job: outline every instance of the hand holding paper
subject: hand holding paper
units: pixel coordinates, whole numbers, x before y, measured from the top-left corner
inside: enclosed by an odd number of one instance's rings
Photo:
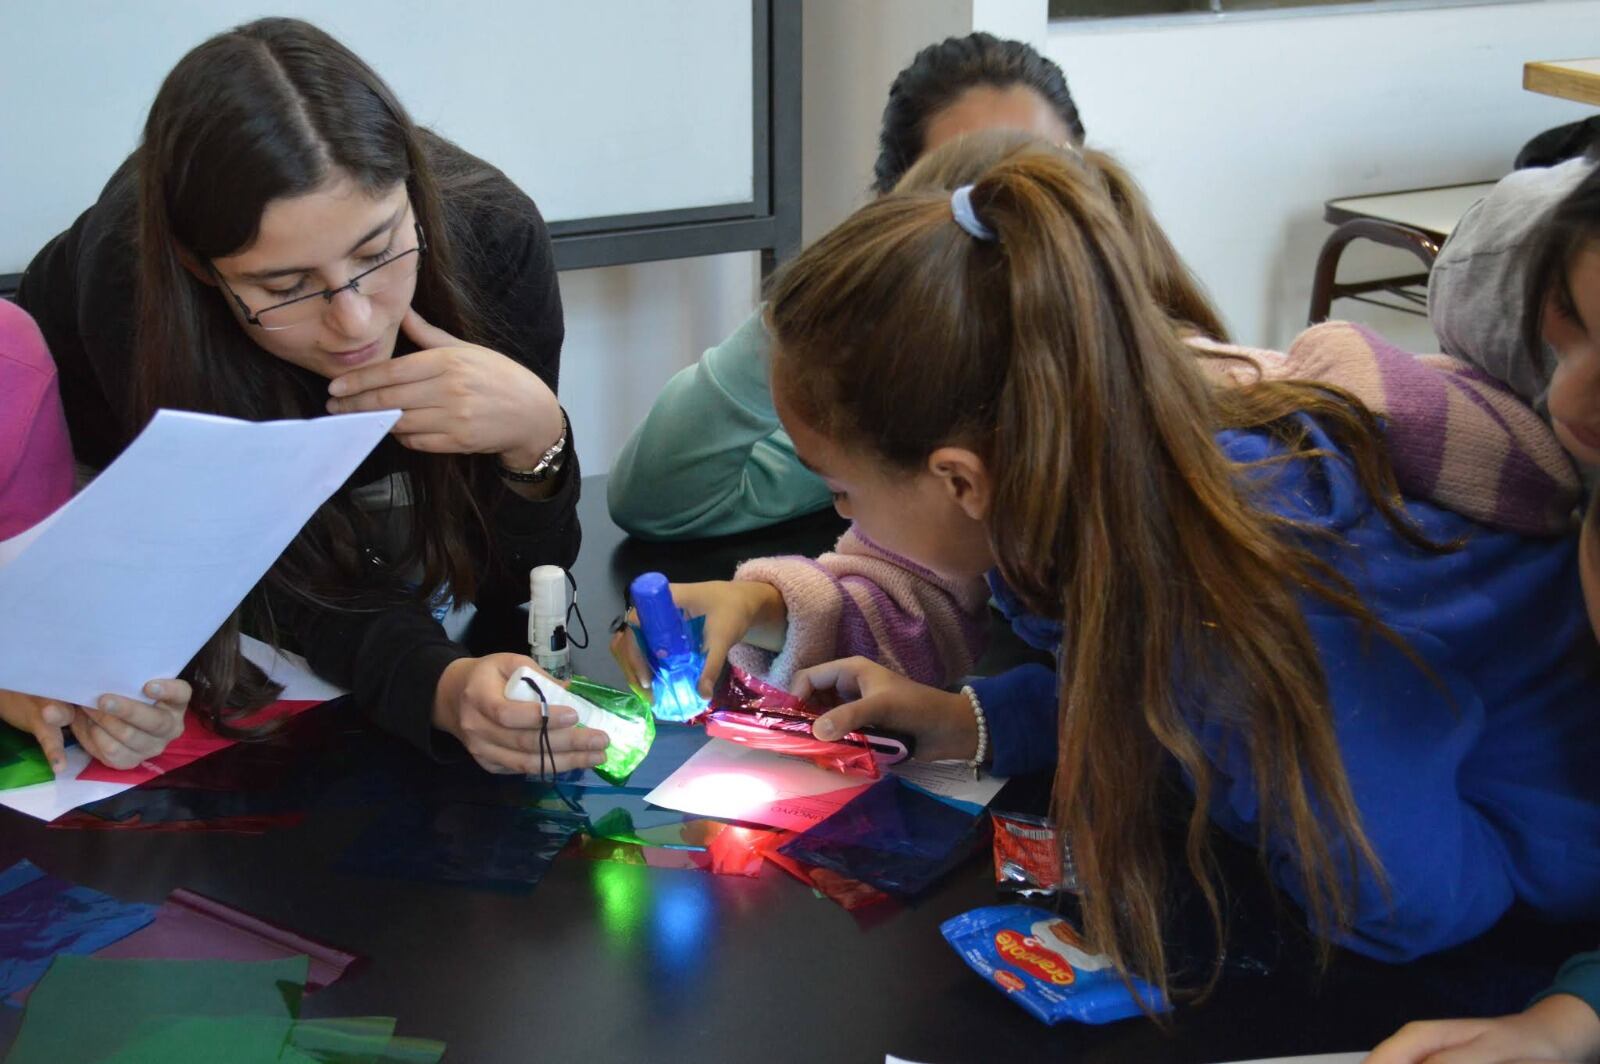
[[[98,761],[113,768],[130,769],[161,753],[184,729],[184,717],[192,696],[192,687],[182,680],[166,679],[147,683],[143,692],[151,701],[147,702],[108,694],[101,697],[94,707],[76,707],[70,726],[80,745]]]
[[[394,411],[297,421],[254,423],[163,409],[108,469],[45,522],[0,547],[0,689],[23,691],[76,705],[94,705],[104,693],[135,698],[150,677],[176,676],[283,552],[313,513],[344,483],[400,415]]]
[[[122,769],[131,768],[160,753],[184,730],[184,716],[193,693],[189,684],[174,678],[145,683],[146,702],[109,695],[102,696],[93,708],[72,705],[11,691],[0,691],[0,720],[35,737],[53,772],[60,773],[67,767],[62,730],[69,727],[85,752],[106,766]]]

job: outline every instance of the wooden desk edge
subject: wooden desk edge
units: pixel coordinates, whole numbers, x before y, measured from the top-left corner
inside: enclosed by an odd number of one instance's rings
[[[1531,61],[1524,64],[1523,86],[1526,90],[1577,102],[1600,106],[1600,76],[1577,71],[1563,65],[1563,61]]]

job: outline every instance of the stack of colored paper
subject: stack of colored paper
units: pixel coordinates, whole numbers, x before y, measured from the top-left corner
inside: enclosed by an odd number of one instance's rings
[[[30,997],[21,1030],[7,1060],[19,1064],[68,1064],[98,1062],[181,1064],[222,1060],[243,1064],[345,1060],[415,1064],[440,1060],[444,1043],[394,1036],[395,1020],[387,1018],[300,1020],[300,1002],[308,974],[307,956],[255,962],[112,959],[63,955],[57,958]]]

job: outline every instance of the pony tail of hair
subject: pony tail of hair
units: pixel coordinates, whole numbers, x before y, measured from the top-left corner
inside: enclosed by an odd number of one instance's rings
[[[1296,593],[1306,586],[1365,617],[1364,608],[1301,542],[1293,522],[1265,510],[1213,439],[1224,412],[1163,303],[1184,274],[1151,277],[1147,265],[1158,232],[1145,210],[1126,197],[1133,185],[1112,168],[1097,182],[1076,166],[1036,154],[1006,161],[973,187],[972,201],[1006,261],[1009,366],[996,413],[997,466],[992,537],[1001,573],[1031,608],[1063,620],[1057,771],[1052,813],[1085,883],[1084,932],[1124,972],[1141,974],[1167,989],[1168,965],[1162,932],[1168,907],[1168,873],[1161,841],[1161,777],[1173,761],[1192,784],[1184,862],[1208,909],[1219,948],[1226,931],[1208,838],[1213,773],[1177,680],[1204,691],[1206,710],[1237,728],[1248,748],[1261,798],[1261,840],[1281,829],[1297,853],[1311,923],[1322,935],[1348,925],[1351,882],[1361,861],[1377,864],[1363,833],[1334,736],[1320,659]],[[1341,833],[1337,840],[1317,818],[1321,806]],[[1204,989],[1220,972],[1220,948]]]
[[[1166,989],[1168,964],[1162,933],[1167,907],[1167,876],[1160,838],[1159,779],[1167,756],[1174,756],[1195,783],[1198,797],[1191,820],[1190,865],[1209,905],[1221,942],[1221,908],[1210,882],[1205,804],[1211,773],[1198,743],[1176,714],[1171,672],[1187,617],[1194,612],[1189,589],[1174,583],[1169,560],[1182,552],[1172,511],[1194,505],[1169,454],[1217,455],[1205,426],[1206,388],[1145,276],[1143,254],[1110,196],[1095,167],[1033,154],[1004,163],[976,185],[971,196],[981,218],[997,231],[1008,274],[1009,368],[996,413],[998,469],[994,510],[1005,518],[993,544],[1001,573],[1034,611],[1062,618],[1065,628],[1058,713],[1059,760],[1052,802],[1054,819],[1087,887],[1082,906],[1086,938],[1124,973],[1140,973]]]

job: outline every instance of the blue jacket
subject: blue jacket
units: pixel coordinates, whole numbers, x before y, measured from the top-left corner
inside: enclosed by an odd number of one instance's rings
[[[1489,529],[1430,504],[1408,500],[1405,508],[1435,543],[1465,537],[1464,549],[1440,556],[1416,550],[1394,533],[1343,460],[1310,457],[1278,467],[1266,497],[1274,511],[1334,531],[1341,540],[1310,545],[1352,583],[1375,615],[1401,637],[1435,674],[1430,680],[1393,646],[1341,611],[1309,595],[1301,601],[1325,671],[1342,758],[1366,831],[1387,876],[1388,895],[1367,869],[1356,886],[1355,925],[1343,944],[1379,959],[1403,961],[1466,941],[1484,931],[1518,899],[1557,919],[1600,919],[1600,670],[1579,587],[1575,538],[1535,539]],[[1056,680],[1052,670],[1034,664],[974,683],[989,722],[995,773],[1005,775],[1048,768],[1056,762]],[[1179,693],[1196,710],[1198,734],[1215,774],[1211,817],[1223,830],[1252,845],[1257,838],[1258,801],[1243,735],[1207,713],[1205,691]],[[1042,650],[1060,647],[1061,625],[1026,613],[995,573],[990,575],[996,599],[1021,637]],[[1280,453],[1280,445],[1261,431],[1227,431],[1216,437],[1228,458],[1241,464]],[[1274,880],[1299,902],[1304,900],[1288,839],[1272,837],[1266,845]],[[1338,452],[1333,442],[1310,421],[1314,445]]]

